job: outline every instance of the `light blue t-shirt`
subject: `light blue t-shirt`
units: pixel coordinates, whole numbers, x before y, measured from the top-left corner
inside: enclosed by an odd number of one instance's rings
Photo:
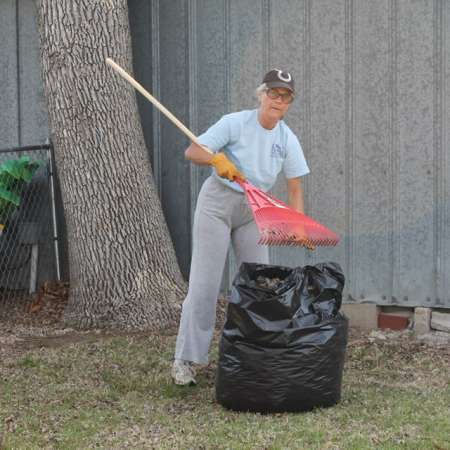
[[[258,110],[245,110],[224,116],[204,133],[198,137],[199,143],[207,147],[214,152],[222,150],[228,158],[247,179],[250,183],[265,191],[270,190],[274,184],[278,174],[282,171],[287,179],[302,176],[310,172],[300,144],[297,138],[284,121],[280,120],[273,129],[269,130],[262,127],[257,118]],[[214,175],[218,177],[220,181],[236,190],[242,191],[238,184],[217,176],[213,168]]]

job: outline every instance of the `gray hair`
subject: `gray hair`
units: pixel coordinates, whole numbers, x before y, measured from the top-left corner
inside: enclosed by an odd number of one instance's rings
[[[267,91],[268,88],[266,84],[267,83],[263,83],[257,87],[255,91],[256,98],[257,98],[259,102],[260,99],[262,94]]]

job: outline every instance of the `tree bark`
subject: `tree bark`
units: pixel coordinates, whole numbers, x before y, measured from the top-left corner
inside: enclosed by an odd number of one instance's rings
[[[43,80],[48,106],[49,117],[67,224],[71,290],[65,314],[65,324],[78,328],[107,327],[159,329],[175,325],[179,315],[179,302],[185,291],[185,283],[181,275],[153,179],[138,112],[135,93],[104,61],[109,56],[131,73],[131,44],[126,0],[38,0],[38,14]]]

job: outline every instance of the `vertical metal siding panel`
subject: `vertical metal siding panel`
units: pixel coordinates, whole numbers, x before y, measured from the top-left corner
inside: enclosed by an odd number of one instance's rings
[[[154,66],[152,51],[152,8],[151,3],[145,0],[128,0],[130,25],[132,42],[133,62],[133,71],[136,79],[147,89],[154,95],[152,84],[152,73]],[[149,157],[151,162],[153,159],[154,145],[153,127],[152,127],[154,108],[152,104],[141,95],[137,95],[137,100],[145,142],[147,147]],[[152,168],[155,174],[155,169],[152,163]]]
[[[400,234],[400,222],[399,213],[400,209],[399,180],[399,166],[400,160],[399,156],[398,121],[398,4],[397,0],[389,0],[389,90],[388,94],[389,104],[388,127],[391,173],[391,181],[389,187],[391,199],[390,224],[390,229],[387,237],[391,253],[391,284],[389,290],[381,299],[389,303],[394,303],[398,302],[398,294],[400,267],[400,240],[398,237]]]
[[[308,158],[310,154],[312,145],[311,140],[311,106],[312,102],[311,93],[312,74],[311,63],[312,58],[311,39],[311,10],[312,0],[306,0],[304,5],[303,22],[304,37],[303,56],[304,97],[304,143],[307,149]],[[310,178],[305,176],[303,183],[305,193],[304,196],[304,206],[307,212],[309,211],[310,203],[310,185],[309,187]],[[313,264],[311,252],[305,250],[305,264]]]
[[[184,150],[189,144],[188,140],[166,117],[161,117],[160,121],[161,145],[160,151],[161,189],[160,196],[162,201],[164,212],[175,248],[179,263],[184,276],[188,276],[190,261],[190,167],[184,157]],[[159,22],[160,98],[165,106],[184,123],[188,123],[189,115],[188,45],[188,19],[187,2],[182,0],[167,2],[159,2]]]
[[[231,27],[231,0],[224,0],[223,3],[224,25],[224,42],[225,56],[223,70],[224,68],[225,80],[225,95],[224,100],[227,112],[231,111],[231,37],[230,33]],[[232,258],[232,254],[230,251],[227,256],[222,282],[222,286],[225,291],[229,291],[232,283],[235,269]]]
[[[268,59],[270,64],[270,68],[275,67],[290,70],[294,77],[296,84],[296,99],[290,107],[286,117],[286,122],[297,136],[301,144],[308,163],[310,150],[306,124],[308,119],[305,104],[308,97],[307,84],[305,77],[309,70],[305,60],[305,54],[309,51],[306,47],[306,21],[305,14],[308,0],[272,0],[269,7],[270,15],[269,19],[270,31],[270,45]],[[270,247],[271,263],[275,264],[293,266],[303,266],[306,262],[305,250],[295,247]],[[286,201],[286,184],[284,177],[280,176],[273,190],[274,196]],[[307,179],[310,175],[303,178],[303,184],[305,191],[305,198],[308,194]]]
[[[198,45],[197,41],[198,33],[198,19],[197,14],[198,0],[192,0],[188,2],[188,66],[189,88],[189,117],[188,126],[195,135],[198,135],[198,122],[199,118],[197,97],[198,93]],[[190,185],[191,219],[191,229],[193,223],[194,211],[191,205],[195,205],[199,189],[200,179],[199,166],[189,163]]]
[[[37,26],[36,5],[34,1],[29,0],[19,2],[19,63],[20,101],[21,121],[20,128],[21,132],[20,141],[21,145],[30,145],[44,143],[49,137],[49,129],[46,105],[41,78],[41,68],[40,63],[39,40]]]
[[[450,308],[449,278],[450,262],[450,157],[449,153],[450,149],[450,48],[450,2],[446,1],[442,1],[442,46],[441,50],[442,60],[441,91],[442,99],[442,103],[441,107],[442,113],[441,121],[443,163],[443,203],[444,207],[443,216],[440,232],[442,236],[442,242],[443,250],[442,255],[441,276],[443,281],[441,286],[443,291],[440,295],[446,308]]]
[[[318,248],[310,254],[312,263],[331,261],[339,262],[345,271],[345,251],[343,243],[345,242],[345,161],[345,95],[345,0],[328,1],[311,2],[311,18],[310,22],[311,36],[311,104],[310,109],[311,133],[309,157],[308,161],[311,171],[308,177],[309,198],[308,213],[317,220],[337,232],[342,238],[342,244],[336,247],[326,248]]]
[[[444,223],[445,211],[445,206],[443,193],[445,192],[445,178],[442,170],[445,165],[442,144],[442,115],[443,109],[442,95],[443,91],[442,74],[443,65],[442,52],[442,18],[442,2],[436,0],[432,0],[433,4],[433,66],[434,70],[433,85],[434,100],[433,117],[434,152],[435,156],[435,173],[434,219],[435,271],[436,283],[435,289],[436,305],[444,304],[446,293],[443,288],[444,280],[442,269],[442,265],[444,257],[443,236],[442,232]]]
[[[381,296],[390,288],[390,250],[388,244],[390,200],[389,185],[391,177],[389,159],[389,137],[387,133],[389,109],[388,88],[388,1],[380,1],[358,0],[354,5],[354,62],[355,66],[354,79],[354,119],[355,125],[354,144],[356,151],[356,159],[353,163],[354,167],[354,202],[351,206],[354,210],[354,251],[353,256],[356,260],[352,297],[361,300],[379,301]]]
[[[152,86],[153,94],[159,99],[161,99],[160,78],[160,31],[159,8],[159,0],[155,0],[151,2],[151,23],[152,65]],[[161,134],[161,120],[164,115],[154,108],[152,117],[153,145],[152,161],[153,165],[153,172],[155,179],[155,183],[159,192],[162,192],[162,176],[161,159],[162,147],[161,143],[162,139]]]
[[[19,141],[18,131],[19,121],[18,107],[19,109],[18,96],[17,50],[16,5],[16,0],[0,0],[0,7],[1,10],[0,19],[0,57],[1,64],[0,69],[0,79],[1,93],[0,102],[1,106],[0,111],[0,147],[5,147],[18,145]]]
[[[401,303],[415,305],[425,304],[426,298],[434,297],[434,260],[434,219],[433,215],[434,191],[434,180],[437,175],[433,149],[433,16],[432,0],[422,2],[398,1],[398,34],[397,81],[398,103],[397,107],[398,117],[398,138],[399,224],[400,232],[396,237],[400,242],[398,290],[393,296]]]
[[[345,292],[345,299],[352,300],[349,295],[349,292],[355,292],[354,283],[354,278],[356,263],[354,256],[354,220],[353,199],[355,194],[354,189],[354,169],[356,157],[355,156],[354,133],[354,87],[353,83],[354,75],[354,11],[353,0],[345,0],[345,85],[344,89],[345,101],[345,121],[344,125],[345,133],[345,202],[345,232],[343,241],[341,245],[345,245],[345,263],[344,272],[346,277]]]
[[[256,107],[256,102],[254,94],[256,88],[261,82],[264,74],[263,61],[263,38],[264,40],[262,17],[262,2],[253,0],[230,0],[230,26],[229,33],[231,54],[229,55],[230,75],[231,112],[246,109],[252,109]]]

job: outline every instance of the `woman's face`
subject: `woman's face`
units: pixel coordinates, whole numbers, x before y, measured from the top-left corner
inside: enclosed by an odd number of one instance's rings
[[[290,102],[286,102],[291,98],[291,93],[288,89],[284,88],[271,88],[267,91],[263,92],[260,98],[260,114],[261,118],[266,120],[273,121],[277,121],[283,118],[289,108]],[[286,97],[283,100],[282,96]]]

